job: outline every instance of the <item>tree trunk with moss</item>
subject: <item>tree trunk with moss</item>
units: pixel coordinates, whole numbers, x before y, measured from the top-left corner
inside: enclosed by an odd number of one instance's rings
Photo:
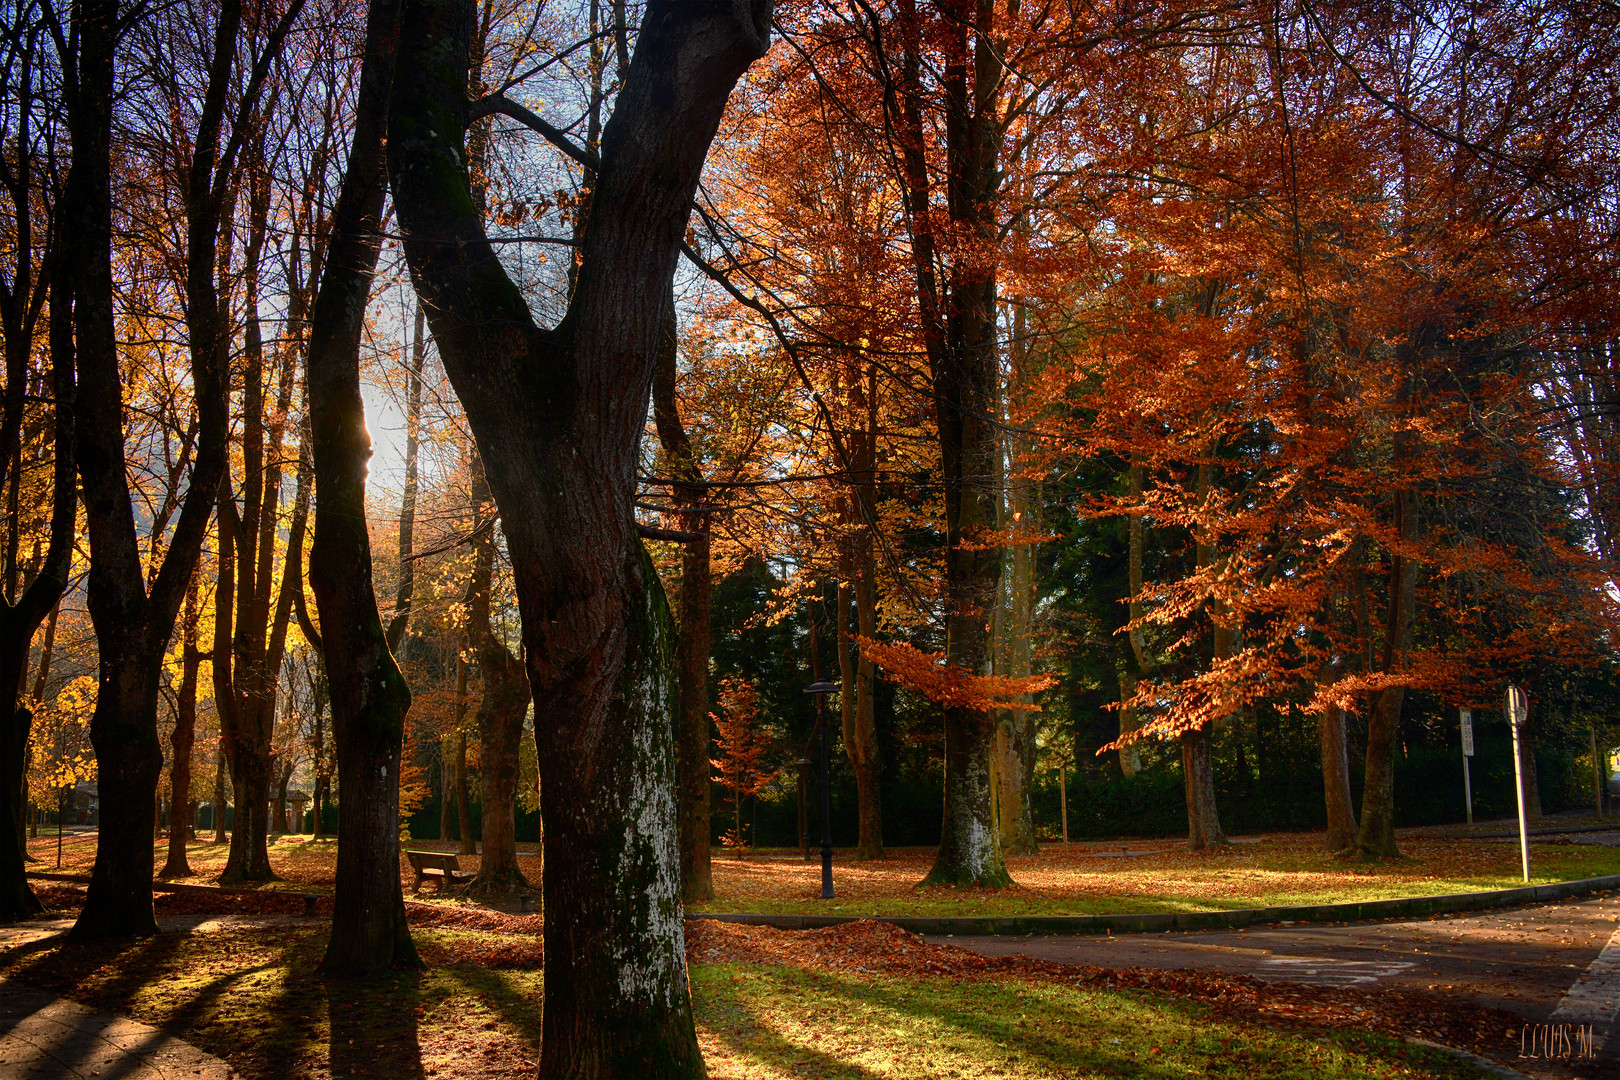
[[[380,221],[386,186],[384,147],[386,114],[398,46],[398,4],[389,0],[374,0],[367,18],[365,53],[352,146],[333,219],[328,260],[312,312],[308,372],[317,514],[308,572],[316,596],[322,647],[329,684],[340,788],[338,852],[331,937],[319,970],[328,976],[358,976],[419,963],[405,918],[399,856],[399,779],[405,719],[411,696],[389,649],[374,594],[364,490],[371,447],[358,375],[360,337],[381,236]]]
[[[699,173],[733,85],[768,45],[769,3],[649,3],[602,147],[570,308],[556,328],[540,328],[489,245],[470,190],[464,155],[472,0],[407,0],[400,59],[415,77],[397,84],[388,146],[395,204],[414,280],[426,303],[432,331],[485,463],[511,556],[535,711],[544,823],[545,998],[539,1072],[543,1076],[702,1076],[687,987],[676,828],[674,702],[667,606],[653,566],[641,550],[631,504],[662,314]]]

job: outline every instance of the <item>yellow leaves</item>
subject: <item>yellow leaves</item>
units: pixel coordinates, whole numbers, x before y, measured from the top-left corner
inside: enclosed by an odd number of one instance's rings
[[[31,796],[40,805],[55,805],[54,788],[93,781],[96,775],[96,760],[89,736],[90,719],[95,707],[97,684],[94,676],[86,674],[73,679],[53,698],[36,706],[29,742],[30,763],[28,772]]]
[[[1041,675],[1018,678],[1006,676],[984,676],[946,665],[944,653],[926,653],[906,643],[885,644],[857,635],[855,639],[864,657],[882,668],[891,680],[926,697],[937,704],[983,710],[1000,709],[1039,712],[1041,707],[1021,698],[1051,687],[1057,680],[1051,675]]]

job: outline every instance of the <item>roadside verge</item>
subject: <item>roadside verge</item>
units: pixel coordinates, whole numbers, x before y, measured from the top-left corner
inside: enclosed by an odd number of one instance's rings
[[[1499,890],[1316,905],[1284,906],[1216,911],[1136,913],[1060,916],[973,916],[961,917],[724,913],[687,912],[687,917],[795,930],[827,927],[863,920],[887,923],[918,934],[953,934],[995,936],[1161,932],[1176,930],[1228,930],[1259,924],[1286,923],[1362,922],[1396,918],[1419,918],[1557,900],[1620,888],[1620,874]]]

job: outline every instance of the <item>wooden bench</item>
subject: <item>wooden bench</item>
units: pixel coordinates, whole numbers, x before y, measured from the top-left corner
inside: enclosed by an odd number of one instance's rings
[[[417,875],[413,892],[419,892],[422,884],[429,876],[437,879],[436,891],[442,891],[446,883],[454,885],[471,881],[475,875],[460,870],[456,853],[405,850],[405,854]]]

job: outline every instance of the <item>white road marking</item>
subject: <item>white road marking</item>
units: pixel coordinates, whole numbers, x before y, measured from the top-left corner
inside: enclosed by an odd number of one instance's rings
[[[1323,986],[1350,986],[1374,982],[1380,978],[1399,974],[1413,967],[1411,962],[1375,961],[1353,961],[1319,957],[1270,957],[1261,962],[1258,977]]]
[[[1563,996],[1558,1006],[1551,1015],[1551,1020],[1575,1023],[1610,1024],[1620,1012],[1620,930],[1616,930],[1604,948]]]

